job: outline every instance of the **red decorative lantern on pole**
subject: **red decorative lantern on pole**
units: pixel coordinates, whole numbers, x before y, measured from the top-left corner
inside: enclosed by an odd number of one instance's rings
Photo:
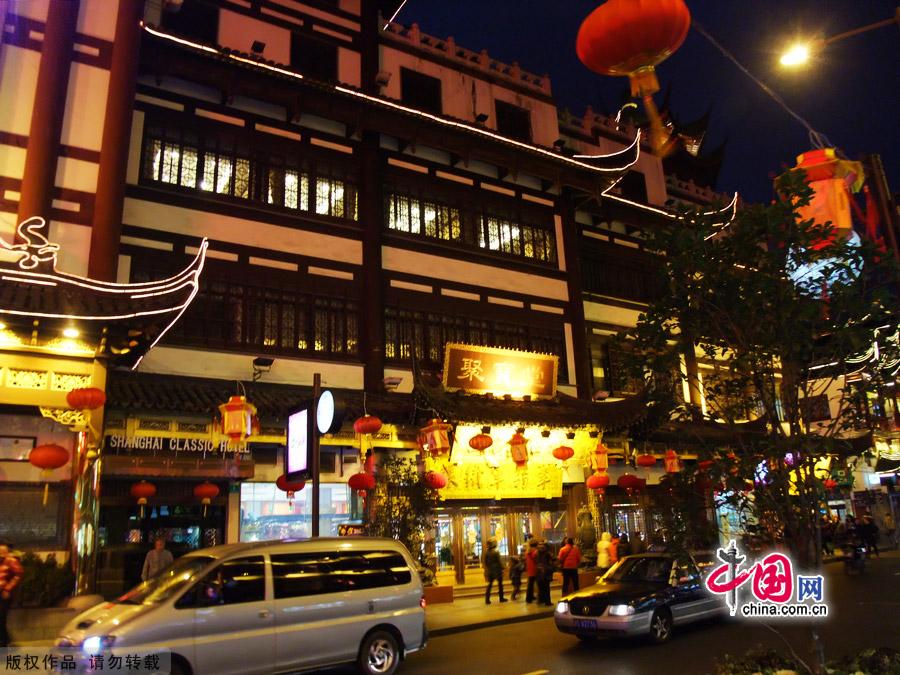
[[[490,427],[482,427],[481,432],[470,439],[469,444],[470,447],[478,452],[482,453],[493,445],[493,438],[489,435]]]
[[[41,470],[41,480],[44,481],[44,487],[42,504],[46,506],[48,498],[50,472],[65,465],[69,460],[69,451],[57,444],[45,444],[36,447],[31,450],[28,458],[30,463]]]
[[[353,426],[355,432],[361,435],[377,433],[383,426],[382,421],[376,416],[366,414],[354,421]]]
[[[193,490],[194,496],[198,499],[200,499],[203,506],[203,517],[206,517],[207,513],[207,508],[213,499],[217,497],[220,491],[218,486],[208,481],[206,481],[195,486]]]
[[[231,443],[240,443],[253,433],[253,418],[257,412],[256,407],[244,396],[234,395],[225,403],[219,406],[219,410],[222,416],[222,431],[229,439]]]
[[[66,401],[71,408],[78,410],[93,410],[102,407],[106,401],[106,396],[104,390],[94,387],[88,388],[77,388],[69,391],[66,397]]]
[[[655,67],[678,49],[687,35],[691,20],[690,13],[683,0],[608,0],[595,9],[582,23],[576,39],[576,51],[579,58],[589,69],[604,75],[629,76],[632,96],[643,100],[651,126],[653,146],[658,152],[662,151],[665,139],[662,123],[652,97],[659,89],[659,83],[655,74]]]
[[[149,499],[153,497],[156,493],[157,489],[155,485],[145,480],[142,480],[131,485],[130,490],[131,496],[136,499],[140,509],[140,517],[143,518],[145,513],[145,507]]]
[[[681,468],[679,459],[677,453],[672,449],[667,449],[665,455],[664,464],[666,473],[675,473],[679,472]]]
[[[296,492],[303,490],[305,486],[305,482],[300,480],[292,481],[288,481],[286,474],[281,474],[276,480],[276,487],[286,493],[289,505],[292,509],[292,503]]]
[[[527,445],[528,441],[523,435],[524,429],[520,428],[511,438],[508,442],[512,458],[518,470],[526,470],[529,456]]]
[[[448,477],[443,473],[432,471],[428,471],[424,477],[425,483],[430,489],[440,490],[447,486],[448,482]]]
[[[438,418],[432,418],[428,424],[420,430],[426,436],[425,445],[433,458],[450,451],[450,446],[449,433],[452,429],[452,425],[445,422]]]

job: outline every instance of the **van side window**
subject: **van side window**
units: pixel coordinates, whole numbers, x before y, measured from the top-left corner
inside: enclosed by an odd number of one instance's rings
[[[402,554],[390,551],[346,551],[337,553],[312,553],[271,555],[275,599],[376,588],[411,583],[412,573]]]
[[[227,605],[263,601],[265,597],[265,565],[263,556],[253,556],[226,561],[212,570],[197,586],[196,605],[201,606]]]

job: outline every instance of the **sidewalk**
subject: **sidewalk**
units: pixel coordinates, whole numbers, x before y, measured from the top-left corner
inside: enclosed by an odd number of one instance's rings
[[[430,637],[435,637],[484,628],[489,626],[529,621],[553,616],[554,607],[559,597],[558,588],[552,594],[553,604],[549,607],[535,603],[527,604],[524,600],[525,593],[521,592],[518,600],[500,603],[495,593],[491,605],[486,605],[483,596],[459,598],[450,603],[435,604],[426,607],[426,623]]]

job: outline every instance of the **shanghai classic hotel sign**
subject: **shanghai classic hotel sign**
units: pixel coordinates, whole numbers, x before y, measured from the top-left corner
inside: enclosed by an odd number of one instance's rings
[[[448,343],[446,347],[443,375],[443,386],[448,391],[462,391],[473,394],[491,393],[496,396],[511,395],[517,399],[527,395],[536,398],[552,398],[556,393],[558,357],[553,355],[453,343]]]

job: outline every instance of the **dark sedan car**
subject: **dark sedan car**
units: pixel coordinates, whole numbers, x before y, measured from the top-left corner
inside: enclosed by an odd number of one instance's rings
[[[665,553],[651,553],[624,557],[610,569],[597,584],[565,597],[557,604],[554,618],[557,628],[562,632],[576,635],[580,639],[586,640],[601,636],[646,636],[658,643],[668,640],[675,626],[724,614],[729,611],[722,598],[710,594],[702,584],[701,575],[693,560]]]

